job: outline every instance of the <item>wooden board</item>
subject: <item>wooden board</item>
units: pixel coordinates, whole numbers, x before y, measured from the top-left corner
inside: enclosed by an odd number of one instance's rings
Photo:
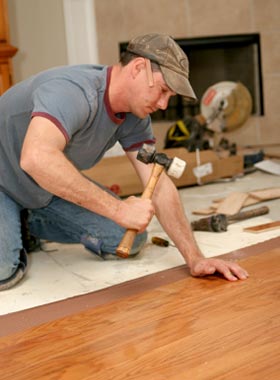
[[[104,158],[95,166],[90,169],[83,171],[83,174],[111,189],[120,196],[124,196],[141,193],[143,190],[141,183],[132,165],[126,156],[118,156],[116,157],[108,157]],[[201,183],[207,183],[219,178],[232,177],[243,172],[243,158],[240,156],[231,156],[227,158],[221,159],[211,150],[200,151],[200,165],[211,162],[213,172],[201,178]],[[197,184],[197,179],[192,171],[198,164],[195,152],[189,152],[184,148],[173,148],[171,149],[160,150],[169,157],[177,157],[183,160],[187,163],[186,169],[181,177],[177,179],[171,177],[174,183],[178,187],[182,187],[190,185]]]
[[[248,232],[255,233],[259,233],[268,231],[273,229],[280,228],[280,221],[274,221],[276,222],[272,222],[259,225],[248,227],[244,228],[243,231]]]
[[[261,379],[278,380],[280,371],[280,313],[279,282],[280,268],[279,264],[280,248],[276,248],[261,254],[242,260],[241,264],[250,272],[249,280],[232,283],[217,277],[201,279],[187,278],[82,312],[29,329],[0,339],[0,365],[1,379],[8,380],[56,380],[150,380],[177,379],[206,380],[229,380],[244,379],[257,380]]]
[[[202,215],[209,215],[215,213],[221,213],[220,209],[226,211],[223,213],[231,212],[231,207],[239,208],[241,202],[242,204],[242,208],[262,202],[268,200],[276,199],[280,197],[280,187],[275,187],[273,188],[268,188],[257,190],[247,193],[247,197],[245,199],[242,203],[242,196],[232,195],[229,196],[233,198],[224,198],[214,199],[211,204],[209,208],[196,210],[192,211],[193,214]],[[230,206],[233,199],[236,205]],[[232,215],[231,213],[227,215]]]
[[[214,213],[215,213],[215,209],[211,207],[203,209],[201,209],[192,211],[192,214],[197,215],[210,215]]]
[[[244,203],[248,195],[247,193],[237,192],[233,192],[227,196],[224,201],[221,202],[218,207],[216,211],[217,213],[221,213],[227,215],[233,215],[239,212],[243,206]]]
[[[260,201],[273,199],[280,198],[280,187],[273,187],[275,188],[270,188],[266,189],[258,190],[251,192],[249,192],[249,195],[260,200]]]

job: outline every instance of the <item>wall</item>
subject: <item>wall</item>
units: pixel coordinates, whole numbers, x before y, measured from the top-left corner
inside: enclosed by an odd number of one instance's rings
[[[100,62],[111,64],[119,59],[118,43],[125,41],[138,34],[153,32],[162,32],[170,34],[175,38],[258,32],[261,36],[265,113],[265,117],[251,117],[240,129],[226,134],[226,138],[240,144],[280,143],[279,122],[278,111],[280,107],[280,0],[274,0],[146,0],[95,0],[95,5],[97,20],[97,28]],[[168,125],[155,125],[156,134],[162,139]],[[211,67],[209,67],[209,75],[211,75]]]
[[[38,72],[51,67],[67,64],[67,57],[64,22],[63,7],[63,0],[7,0],[8,5],[11,43],[20,49],[13,60],[15,82],[22,80]]]
[[[260,32],[261,36],[265,107],[265,117],[251,117],[241,129],[227,134],[226,138],[241,144],[275,143],[280,141],[279,132],[278,111],[280,107],[280,0],[135,0],[92,0],[95,8],[99,63],[112,64],[119,59],[118,42],[126,41],[135,35],[150,32],[161,32],[170,34],[177,38],[242,33]],[[16,82],[43,69],[54,66],[67,64],[67,55],[63,8],[63,0],[8,0],[10,25],[11,43],[20,49],[13,61]],[[169,123],[155,125],[156,135],[162,140]]]

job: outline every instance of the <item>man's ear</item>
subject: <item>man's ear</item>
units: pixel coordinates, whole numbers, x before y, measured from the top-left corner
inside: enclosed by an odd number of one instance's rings
[[[143,70],[145,70],[145,59],[141,57],[137,57],[131,61],[131,72],[133,79],[135,79],[139,73]]]

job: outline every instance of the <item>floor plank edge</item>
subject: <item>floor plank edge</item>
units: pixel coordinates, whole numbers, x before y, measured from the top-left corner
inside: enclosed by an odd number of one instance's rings
[[[167,284],[177,281],[191,275],[190,274],[186,264],[177,267],[169,269],[142,277],[93,292],[77,296],[63,300],[40,306],[0,316],[0,337],[9,335],[51,321],[76,313],[127,297],[133,295]],[[280,237],[237,250],[218,257],[223,259],[238,261],[250,256],[260,254],[266,250],[276,248],[280,246]]]

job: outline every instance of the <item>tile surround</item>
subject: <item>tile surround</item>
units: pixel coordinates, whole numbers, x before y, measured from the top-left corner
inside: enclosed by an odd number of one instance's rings
[[[279,32],[280,26],[280,4],[279,0],[253,0],[252,4],[252,8],[254,16],[254,27],[261,32],[266,31],[272,31],[278,30]]]
[[[188,0],[189,6],[191,25],[191,32],[192,36],[199,36],[216,35],[227,34],[242,33],[252,32],[251,10],[250,8],[251,0],[212,0],[208,1],[200,0]]]
[[[228,34],[251,33],[259,32],[261,36],[264,93],[265,97],[265,117],[252,117],[245,123],[243,127],[227,136],[229,138],[233,138],[236,143],[255,144],[280,141],[279,132],[279,119],[277,111],[279,110],[280,72],[280,0],[211,0],[207,1],[201,0],[176,0],[172,1],[164,0],[151,1],[147,0],[107,0],[105,1],[95,1],[97,20],[97,30],[99,37],[99,54],[101,63],[112,64],[119,59],[118,43],[128,40],[136,34],[155,32],[162,32],[167,33],[177,38]]]

